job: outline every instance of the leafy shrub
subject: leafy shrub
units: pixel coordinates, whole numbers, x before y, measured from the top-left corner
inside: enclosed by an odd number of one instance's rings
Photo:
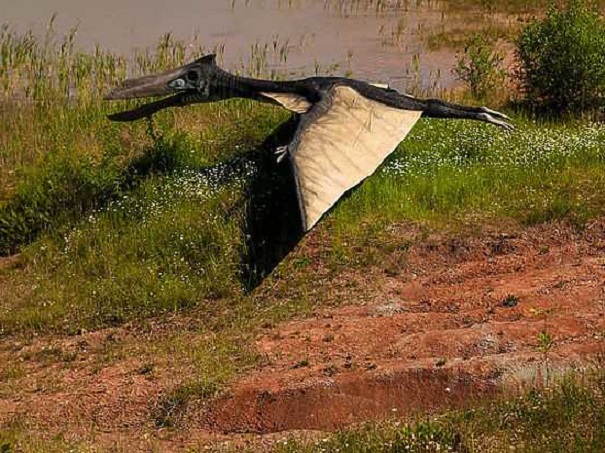
[[[502,55],[496,51],[492,42],[486,41],[484,37],[480,35],[474,35],[469,41],[466,46],[463,54],[458,56],[457,60],[457,64],[453,71],[459,79],[468,84],[472,96],[477,99],[483,99],[499,85],[501,85],[506,73],[500,66],[503,60]]]
[[[565,7],[551,7],[545,19],[534,22],[527,26],[518,39],[517,50],[521,65],[519,73],[520,81],[531,106],[557,113],[596,111],[602,108],[605,104],[605,21],[591,4],[584,0],[570,0]]]

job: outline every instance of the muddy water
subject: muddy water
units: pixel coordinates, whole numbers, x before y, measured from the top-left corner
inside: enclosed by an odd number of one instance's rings
[[[64,0],[2,0],[0,21],[20,30],[31,28],[41,33],[52,15],[57,14],[55,28],[62,33],[77,25],[79,46],[92,49],[96,43],[103,48],[128,54],[134,49],[153,46],[161,35],[170,31],[176,38],[191,41],[194,35],[205,48],[224,48],[223,65],[228,68],[247,68],[252,45],[268,46],[267,60],[269,67],[292,77],[319,73],[346,74],[368,80],[386,82],[399,89],[426,88],[432,85],[449,86],[453,82],[450,69],[455,59],[451,52],[426,53],[426,39],[432,30],[439,30],[449,19],[444,13],[439,2],[397,1],[382,1],[380,11],[367,0],[344,0],[336,1],[314,0],[146,0],[106,0],[100,1]],[[279,44],[273,53],[273,41]]]

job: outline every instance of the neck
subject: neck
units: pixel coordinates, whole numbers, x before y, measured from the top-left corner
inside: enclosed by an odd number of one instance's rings
[[[225,71],[221,70],[216,76],[215,82],[216,84],[215,88],[220,92],[223,98],[232,97],[239,97],[258,100],[267,100],[260,94],[269,92],[274,93],[284,93],[301,94],[300,89],[295,82],[283,82],[236,76]]]

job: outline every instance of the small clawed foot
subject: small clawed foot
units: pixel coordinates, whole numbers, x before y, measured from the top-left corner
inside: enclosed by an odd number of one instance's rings
[[[508,131],[512,131],[516,128],[511,124],[496,118],[489,113],[480,113],[480,119],[491,124],[501,127]],[[502,114],[499,114],[500,117],[508,119],[508,117]]]
[[[277,163],[280,163],[286,156],[288,152],[288,146],[283,146],[276,148],[275,152],[274,152],[277,157]]]
[[[506,120],[511,120],[509,116],[500,112],[490,109],[486,107],[482,107],[482,111],[494,117],[500,118]]]
[[[503,128],[508,131],[512,131],[515,130],[515,126],[507,122],[495,119],[491,120],[492,124],[493,124]]]

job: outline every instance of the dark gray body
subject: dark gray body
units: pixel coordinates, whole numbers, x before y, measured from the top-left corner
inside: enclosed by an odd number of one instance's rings
[[[110,115],[110,119],[117,121],[131,121],[150,116],[158,111],[168,107],[184,106],[196,103],[214,102],[232,98],[245,98],[257,100],[262,102],[279,103],[261,93],[281,93],[304,98],[312,107],[322,101],[335,86],[347,86],[352,88],[362,96],[395,108],[406,110],[421,111],[424,117],[439,118],[473,119],[490,123],[512,130],[511,125],[502,120],[508,119],[505,115],[484,107],[469,107],[446,102],[436,99],[420,99],[389,89],[381,88],[359,80],[337,77],[314,77],[290,81],[277,81],[247,78],[234,75],[216,66],[215,55],[208,55],[180,68],[155,75],[125,81],[122,86],[111,92],[105,99],[120,99],[174,94],[174,96],[147,104],[131,111]]]

